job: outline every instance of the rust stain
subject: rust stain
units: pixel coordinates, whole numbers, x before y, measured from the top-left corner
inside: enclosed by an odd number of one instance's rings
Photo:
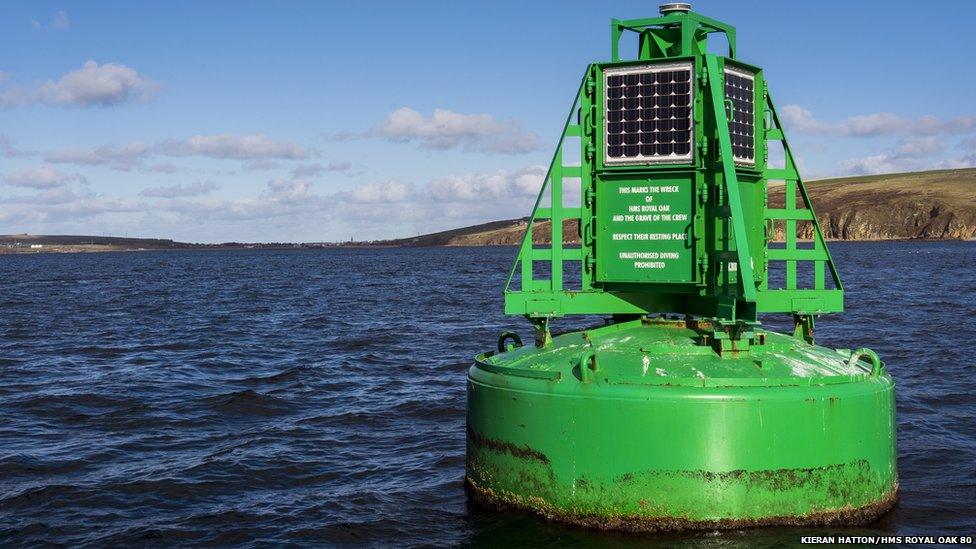
[[[828,526],[869,524],[877,520],[897,503],[899,487],[897,482],[889,492],[874,502],[856,508],[849,505],[840,508],[818,511],[803,515],[791,515],[738,519],[696,520],[681,516],[653,516],[631,515],[609,516],[577,513],[570,510],[557,509],[538,497],[524,498],[512,493],[495,491],[486,487],[481,487],[469,477],[465,478],[465,490],[475,503],[498,510],[514,509],[538,515],[550,521],[569,524],[591,529],[636,532],[658,532],[692,530],[722,530],[772,526]],[[648,504],[644,499],[638,502],[642,510]]]
[[[675,472],[674,474],[686,477],[699,477],[708,482],[715,482],[724,483],[729,481],[751,485],[761,485],[773,491],[785,491],[813,484],[818,484],[822,478],[831,476],[834,472],[851,465],[855,466],[860,477],[870,477],[870,464],[865,460],[858,460],[847,464],[839,464],[814,468],[788,468],[756,471],[736,470],[718,473],[714,472],[697,470]],[[844,496],[834,483],[830,483],[827,488],[834,496]],[[623,482],[623,476],[616,481]]]
[[[499,452],[506,452],[517,458],[530,459],[537,460],[544,464],[549,465],[550,461],[546,455],[532,448],[526,444],[521,446],[516,445],[510,442],[499,440],[484,436],[468,426],[467,430],[468,440],[477,446]]]

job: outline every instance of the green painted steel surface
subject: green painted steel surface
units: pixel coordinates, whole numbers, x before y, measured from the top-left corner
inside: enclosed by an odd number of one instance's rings
[[[698,14],[667,10],[662,17],[611,22],[612,60],[587,66],[505,287],[505,313],[526,316],[535,328],[535,346],[520,347],[500,339],[500,353],[480,355],[469,372],[467,486],[478,501],[530,510],[552,518],[595,527],[640,530],[779,524],[867,523],[892,506],[897,493],[893,381],[872,350],[834,351],[814,345],[814,314],[843,311],[844,290],[821,233],[761,69],[738,61],[734,28]],[[550,320],[572,314],[606,315],[607,326],[551,338]],[[792,313],[796,328],[792,337],[761,330],[760,313]],[[624,31],[639,34],[637,57],[623,60],[617,46]],[[727,57],[707,53],[707,37],[724,33],[730,49]],[[551,246],[532,244],[537,222],[551,220]],[[578,220],[580,245],[568,245],[562,228],[565,220]],[[784,186],[785,203],[770,204],[768,189],[776,184]],[[653,313],[683,313],[684,321],[648,320]],[[782,145],[784,165],[770,162],[770,147]],[[569,185],[579,182],[579,204],[569,205]],[[780,227],[786,233],[783,244],[771,241]],[[800,246],[799,234],[813,234],[813,242]],[[771,279],[777,266],[783,279]]]
[[[628,179],[607,181],[597,189],[597,215],[607,221],[598,227],[596,252],[596,277],[607,282],[627,282],[640,281],[666,283],[691,283],[697,280],[698,264],[693,241],[685,238],[694,217],[695,198],[689,185],[683,185],[685,178],[661,178],[650,182]],[[657,240],[639,240],[644,233],[630,233],[634,224],[646,223],[650,218],[656,222]],[[651,263],[658,268],[646,268]]]
[[[496,355],[480,356],[469,372],[468,449],[467,475],[471,489],[483,500],[532,510],[553,518],[598,527],[637,529],[779,523],[829,523],[836,520],[871,520],[890,506],[897,488],[893,381],[882,369],[851,358],[851,353],[828,350],[780,334],[756,332],[757,343],[743,356],[720,358],[708,347],[697,344],[708,326],[691,329],[683,322],[636,321],[558,336],[548,348],[523,347]]]
[[[734,28],[695,13],[672,13],[656,18],[612,22],[612,61],[592,64],[585,71],[505,287],[505,313],[526,316],[535,321],[574,314],[642,314],[669,311],[751,322],[761,313],[779,312],[808,315],[843,311],[843,287],[830,256],[761,69],[736,59]],[[613,165],[605,161],[606,74],[611,71],[687,64],[692,70],[693,147],[690,160]],[[641,246],[626,247],[605,238],[622,225],[612,217],[619,212],[605,187],[617,185],[657,187],[677,184],[692,200],[680,209],[691,218],[678,228],[665,220],[645,222],[648,231],[681,234],[685,245],[679,258],[668,260],[661,272],[636,269],[633,261],[619,260],[612,252],[674,253],[676,240],[644,241]],[[730,73],[750,76],[754,85],[752,96],[755,158],[750,162],[736,161],[732,147],[726,81]],[[636,58],[622,59],[616,46],[623,32],[637,32],[641,43]],[[729,43],[729,57],[707,54],[705,44],[708,34],[724,33]],[[553,242],[548,246],[532,245],[532,235],[537,222],[551,221]],[[785,186],[785,204],[768,204],[769,185]],[[582,203],[568,206],[569,183],[579,184]],[[812,227],[813,241],[806,247],[797,242],[807,223]],[[564,235],[563,221],[578,220],[579,235]],[[579,277],[567,278],[564,262],[580,262]],[[782,280],[769,280],[770,263],[781,265],[785,274]],[[770,147],[781,147],[785,158],[781,167],[770,156]],[[786,233],[785,243],[774,243],[771,239],[777,228]],[[579,236],[580,245],[566,243],[570,236]]]

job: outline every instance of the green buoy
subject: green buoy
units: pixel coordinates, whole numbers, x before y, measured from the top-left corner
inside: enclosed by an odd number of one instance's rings
[[[691,12],[688,4],[665,4],[658,18],[612,21],[612,61],[588,65],[505,288],[505,313],[526,316],[534,327],[535,344],[523,346],[516,334],[502,334],[497,351],[479,355],[469,371],[466,486],[473,499],[487,505],[531,511],[549,519],[599,528],[643,531],[783,524],[859,524],[874,521],[895,503],[897,491],[893,381],[878,356],[868,349],[832,350],[813,344],[815,315],[843,311],[843,290],[760,69],[737,60],[734,27]],[[600,315],[605,319],[599,327],[552,337],[549,322],[565,315]],[[758,321],[760,313],[791,313],[796,328],[790,336],[765,330]],[[636,59],[621,59],[617,45],[624,31],[639,34]],[[715,32],[728,38],[729,57],[706,53],[707,37]],[[534,246],[532,235],[542,222],[551,226],[552,246]],[[782,145],[784,165],[770,166],[769,144]],[[781,184],[786,202],[770,203],[769,188]],[[579,229],[578,245],[569,245],[563,228]],[[813,233],[813,242],[799,242],[797,235]],[[785,233],[785,243],[772,242],[776,233]]]

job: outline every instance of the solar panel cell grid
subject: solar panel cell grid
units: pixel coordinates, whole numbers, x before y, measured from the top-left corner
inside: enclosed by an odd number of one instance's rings
[[[726,69],[725,76],[726,114],[729,121],[729,128],[734,158],[738,163],[755,164],[754,94],[754,77],[748,74]]]
[[[629,164],[690,161],[692,157],[692,68],[690,64],[670,64],[665,66],[650,66],[624,69],[608,69],[606,76],[606,151],[605,161],[609,164]]]

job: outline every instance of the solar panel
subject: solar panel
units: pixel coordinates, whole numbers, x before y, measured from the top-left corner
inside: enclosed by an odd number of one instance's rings
[[[729,120],[729,128],[732,145],[734,162],[755,165],[755,128],[754,99],[755,95],[754,84],[755,79],[753,74],[735,69],[725,68],[725,84],[726,114]]]
[[[661,163],[684,163],[692,161],[693,147],[693,88],[691,63],[669,63],[635,67],[609,68],[604,70],[605,92],[605,165],[617,165]]]

